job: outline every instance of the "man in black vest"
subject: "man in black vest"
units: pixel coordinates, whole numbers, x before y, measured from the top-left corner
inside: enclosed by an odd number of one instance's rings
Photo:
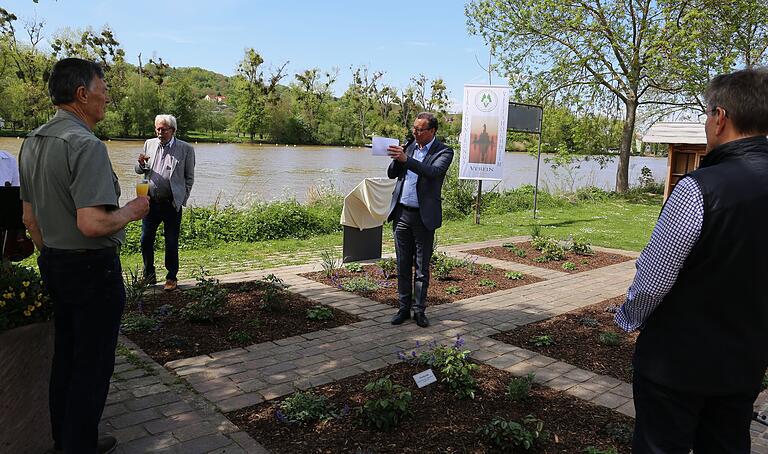
[[[430,325],[425,314],[427,289],[429,284],[429,266],[433,248],[435,230],[441,226],[442,218],[441,191],[444,179],[453,157],[453,150],[435,138],[438,126],[437,118],[431,113],[423,112],[417,115],[413,125],[414,140],[404,147],[398,146],[388,146],[388,153],[392,160],[388,168],[388,177],[397,180],[391,201],[389,220],[393,220],[393,227],[398,270],[398,290],[399,310],[390,323],[398,325],[409,319],[412,304],[416,323],[422,328]],[[413,278],[415,264],[415,285]]]
[[[633,387],[636,416],[633,453],[716,453],[750,453],[750,424],[753,408],[768,362],[768,289],[759,286],[768,278],[768,84],[768,69],[747,69],[713,78],[705,92],[707,153],[698,169],[680,180],[664,206],[649,243],[637,260],[637,272],[624,304],[616,314],[616,323],[627,331],[640,330],[633,361],[634,368]]]

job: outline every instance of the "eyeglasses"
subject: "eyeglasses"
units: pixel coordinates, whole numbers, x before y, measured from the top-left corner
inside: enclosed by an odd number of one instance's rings
[[[415,133],[421,133],[429,130],[433,128],[421,128],[413,127],[412,130]]]
[[[699,123],[705,123],[706,119],[709,114],[715,114],[719,108],[720,109],[722,110],[725,117],[727,117],[727,113],[726,109],[720,106],[715,106],[715,107],[709,110],[705,110],[705,112],[701,114],[698,115],[698,119]]]

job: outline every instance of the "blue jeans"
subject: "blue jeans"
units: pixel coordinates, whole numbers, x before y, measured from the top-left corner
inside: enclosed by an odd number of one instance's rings
[[[41,276],[54,305],[55,323],[55,339],[49,393],[49,406],[55,447],[67,453],[89,454],[97,452],[98,427],[108,393],[110,380],[114,368],[115,352],[120,321],[125,303],[125,293],[119,257],[115,249],[107,249],[79,252],[44,248],[38,260]]]
[[[163,201],[155,202],[150,199],[150,208],[149,212],[142,222],[141,247],[145,277],[155,277],[154,254],[154,247],[157,229],[162,222],[165,241],[165,267],[167,271],[166,279],[176,280],[179,267],[178,248],[182,214],[182,209],[176,209],[170,201]]]

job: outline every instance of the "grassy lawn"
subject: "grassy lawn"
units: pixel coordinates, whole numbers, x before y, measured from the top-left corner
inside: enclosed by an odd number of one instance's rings
[[[534,221],[530,211],[509,213],[501,215],[482,215],[480,225],[475,225],[472,216],[456,221],[447,221],[437,232],[438,245],[449,245],[522,235],[529,235],[534,224],[539,223],[543,234],[563,239],[571,235],[583,237],[594,245],[636,251],[640,251],[647,242],[660,210],[660,202],[650,203],[631,203],[621,199],[612,199],[560,208],[545,208],[538,211],[538,219]],[[180,251],[181,269],[179,275],[180,279],[190,278],[202,265],[211,275],[219,275],[233,272],[307,263],[316,260],[322,251],[333,248],[341,257],[342,234],[340,232],[301,240],[289,239],[248,243],[244,242],[222,244],[211,248]],[[122,260],[125,270],[141,267],[141,254],[123,254]],[[391,228],[388,223],[384,228],[383,249],[385,253],[394,251]],[[157,251],[155,259],[158,266],[162,264],[163,251]],[[160,278],[163,272],[158,268]]]

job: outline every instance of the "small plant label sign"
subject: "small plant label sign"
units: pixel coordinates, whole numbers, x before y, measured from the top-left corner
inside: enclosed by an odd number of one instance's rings
[[[417,374],[413,376],[418,388],[422,388],[437,381],[432,369],[428,369],[425,371]]]

